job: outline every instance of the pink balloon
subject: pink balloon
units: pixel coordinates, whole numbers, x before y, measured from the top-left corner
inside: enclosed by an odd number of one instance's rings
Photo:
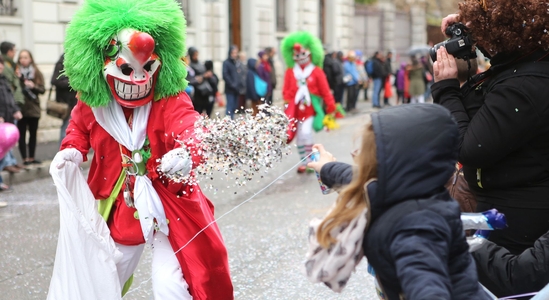
[[[17,127],[13,124],[4,122],[5,123],[0,123],[0,159],[4,157],[8,153],[11,148],[15,146],[19,138],[19,131]]]

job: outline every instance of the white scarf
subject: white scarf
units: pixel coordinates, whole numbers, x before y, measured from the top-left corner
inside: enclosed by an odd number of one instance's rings
[[[138,150],[143,147],[146,137],[146,132],[151,106],[151,102],[145,105],[134,109],[132,128],[129,127],[121,107],[117,102],[113,100],[105,107],[91,108],[99,125],[104,129],[120,144],[125,147],[130,151]],[[154,222],[155,218],[160,231],[168,235],[169,231],[163,206],[161,201],[149,178],[145,175],[136,175],[134,190],[134,203],[139,215],[139,219],[145,241],[152,241]]]
[[[305,98],[305,105],[311,105],[311,100],[310,93],[307,84],[307,79],[313,71],[315,66],[311,63],[303,69],[296,63],[293,69],[294,76],[297,82],[298,90],[295,96],[295,105],[299,104]]]

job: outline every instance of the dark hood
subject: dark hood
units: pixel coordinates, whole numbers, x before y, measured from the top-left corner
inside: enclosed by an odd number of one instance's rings
[[[368,186],[373,213],[378,214],[396,204],[408,200],[426,198],[445,191],[444,186],[454,171],[457,160],[458,134],[457,125],[446,108],[438,105],[428,104],[412,104],[388,108],[371,115],[377,147],[378,173],[378,180]]]
[[[257,71],[256,69],[257,59],[250,58],[247,62],[247,66],[248,70],[253,71]]]
[[[231,57],[231,53],[234,49],[238,49],[239,48],[235,45],[231,45],[228,52],[228,58],[231,59],[232,59]]]
[[[193,47],[190,47],[187,52],[190,60],[193,62],[198,62],[194,60],[193,59],[193,55],[197,52],[198,52],[197,48]]]

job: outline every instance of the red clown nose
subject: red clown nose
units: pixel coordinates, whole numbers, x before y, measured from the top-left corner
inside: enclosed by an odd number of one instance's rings
[[[142,65],[146,63],[150,58],[154,50],[155,46],[155,42],[153,38],[149,34],[141,32],[135,32],[131,37],[128,46],[134,56]]]
[[[294,47],[294,51],[297,52],[301,52],[301,45],[299,44],[295,44]]]

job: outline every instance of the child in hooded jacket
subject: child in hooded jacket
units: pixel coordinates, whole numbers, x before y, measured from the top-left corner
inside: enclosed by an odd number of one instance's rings
[[[320,173],[321,181],[329,187],[341,190],[335,206],[319,225],[316,235],[319,244],[325,249],[329,249],[337,243],[332,230],[354,221],[367,208],[367,222],[362,241],[362,250],[375,271],[378,282],[387,300],[410,299],[491,299],[478,283],[475,265],[471,256],[461,221],[459,205],[450,196],[444,186],[453,172],[457,158],[458,134],[457,126],[446,109],[427,104],[415,104],[390,108],[371,114],[371,121],[366,124],[359,149],[352,153],[356,166],[335,162],[335,158],[320,145],[314,145],[321,153],[318,161],[308,165]]]

